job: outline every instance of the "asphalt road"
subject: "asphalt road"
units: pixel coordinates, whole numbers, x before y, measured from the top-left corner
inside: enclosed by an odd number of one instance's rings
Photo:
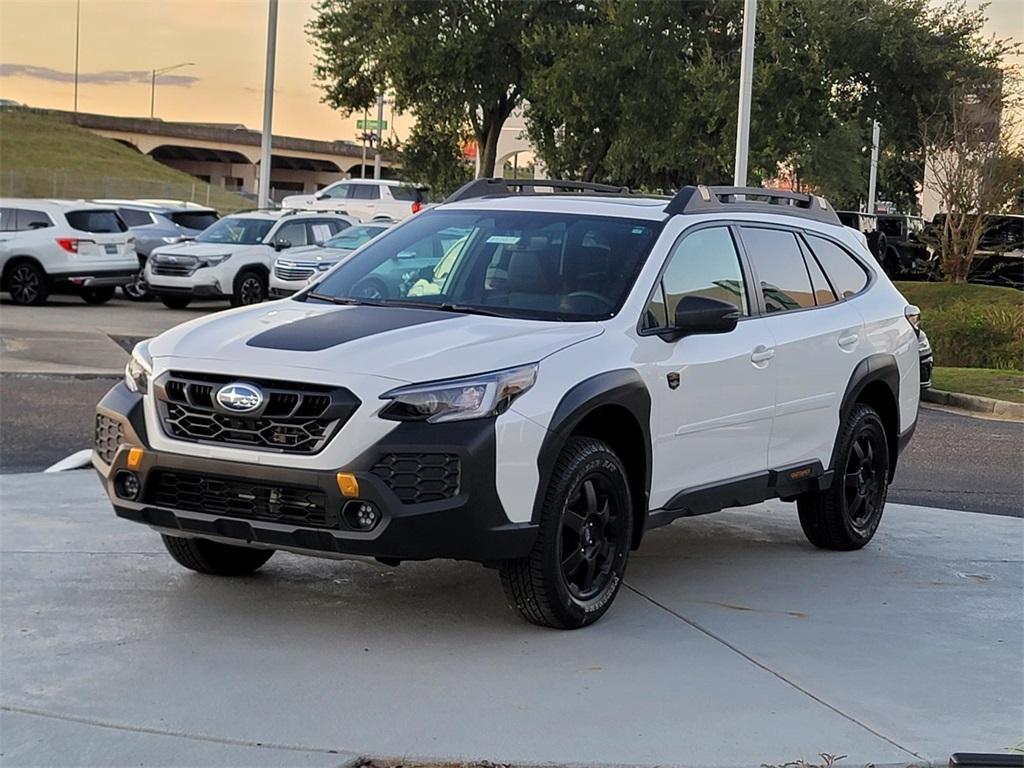
[[[889,498],[894,502],[1021,517],[1024,513],[1024,423],[985,420],[926,407],[921,412],[918,429],[907,453],[902,458]],[[38,471],[91,444],[94,421],[93,407],[116,379],[79,379],[42,376],[19,376],[0,374],[0,471],[4,473]]]

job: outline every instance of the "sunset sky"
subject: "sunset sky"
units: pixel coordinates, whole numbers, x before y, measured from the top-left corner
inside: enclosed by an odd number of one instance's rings
[[[166,75],[156,88],[156,116],[169,120],[240,123],[257,128],[261,125],[267,0],[81,0],[79,111],[135,116],[149,116],[150,70],[185,62],[196,64]],[[0,0],[0,97],[37,107],[72,109],[75,48],[75,0]],[[312,82],[313,51],[303,28],[312,15],[313,0],[280,0],[274,133],[321,139],[354,139],[357,116],[344,118],[320,102],[320,92]],[[989,33],[1024,41],[1024,0],[995,0],[989,7]],[[406,136],[410,119],[397,120],[398,138]]]

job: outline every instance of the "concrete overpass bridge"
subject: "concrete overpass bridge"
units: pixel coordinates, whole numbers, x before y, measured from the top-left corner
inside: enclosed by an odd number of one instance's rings
[[[255,194],[261,169],[259,160],[261,133],[241,125],[171,122],[156,119],[114,116],[53,110],[51,114],[95,133],[118,141],[169,166],[228,190]],[[339,179],[360,176],[363,169],[361,144],[344,141],[326,141],[274,135],[271,165],[271,186],[277,198],[294,193],[311,193]],[[382,163],[382,173],[385,178],[397,177],[401,165],[386,155]],[[373,171],[371,150],[365,175],[371,178]]]

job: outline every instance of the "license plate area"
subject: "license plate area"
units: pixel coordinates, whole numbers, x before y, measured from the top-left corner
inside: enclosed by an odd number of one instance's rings
[[[105,244],[104,249],[105,253],[109,255],[116,255],[118,252],[118,248],[116,244]]]

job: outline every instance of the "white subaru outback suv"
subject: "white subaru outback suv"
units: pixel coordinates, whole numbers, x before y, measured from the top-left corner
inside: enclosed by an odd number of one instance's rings
[[[442,204],[376,238],[294,298],[188,322],[135,347],[124,379],[98,405],[94,459],[118,516],[154,527],[180,565],[207,574],[242,575],[261,567],[277,549],[325,557],[366,556],[387,564],[440,557],[476,561],[498,569],[509,601],[528,621],[566,629],[591,624],[608,609],[621,585],[630,553],[652,529],[679,518],[779,497],[793,502],[809,542],[825,549],[854,550],[869,543],[878,526],[898,457],[915,429],[919,401],[918,313],[895,289],[856,233],[841,226],[829,204],[820,197],[755,189],[684,187],[672,200],[633,196],[609,187],[571,182],[532,183],[521,194],[513,181],[473,181]],[[452,229],[465,234],[398,297],[371,301],[353,289],[399,254]]]
[[[134,237],[113,206],[66,200],[1,198],[0,203],[0,290],[7,291],[15,305],[39,305],[45,303],[50,293],[77,293],[88,303],[101,304],[113,298],[117,286],[131,282],[138,266]]]
[[[267,300],[272,265],[281,252],[293,247],[311,245],[322,242],[357,222],[352,218],[336,214],[297,211],[259,210],[227,216],[210,225],[193,240],[154,249],[145,266],[145,281],[147,290],[158,297],[169,308],[185,308],[194,299],[229,299],[233,306],[249,305]]]

